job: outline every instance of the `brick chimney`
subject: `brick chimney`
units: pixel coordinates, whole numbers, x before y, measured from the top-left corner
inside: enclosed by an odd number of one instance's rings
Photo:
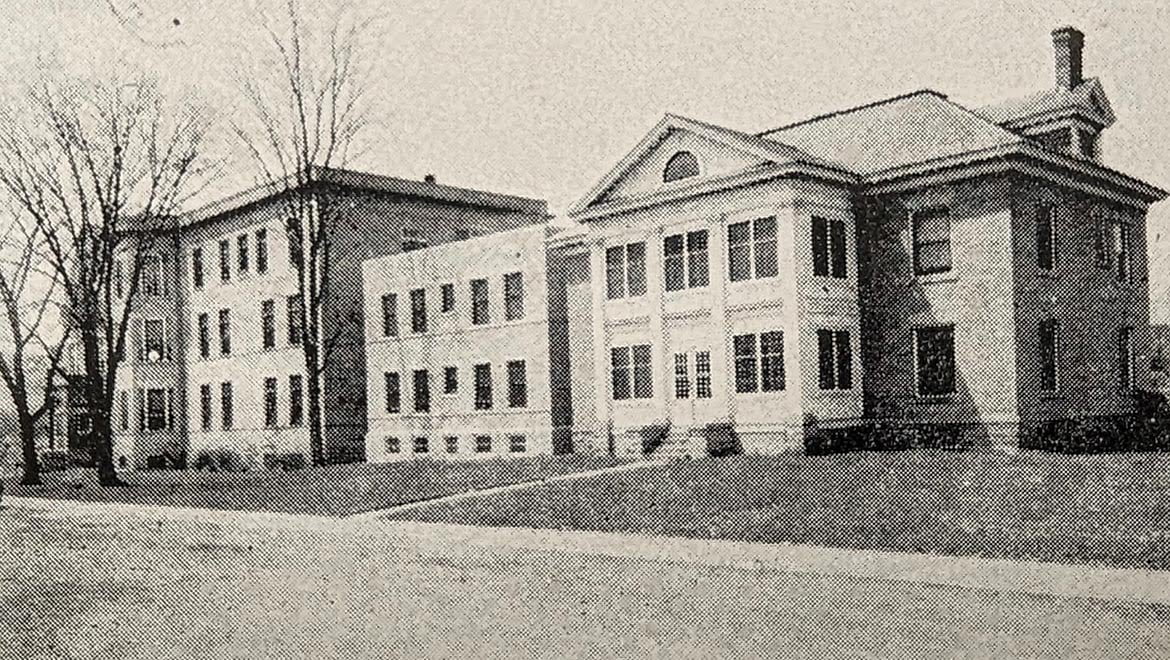
[[[1072,89],[1083,83],[1082,58],[1084,39],[1084,34],[1072,26],[1067,26],[1056,29],[1052,32],[1055,60],[1055,74],[1057,86],[1067,89]]]

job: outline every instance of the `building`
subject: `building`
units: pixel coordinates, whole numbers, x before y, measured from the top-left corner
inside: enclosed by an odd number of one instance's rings
[[[178,465],[208,451],[224,448],[257,465],[309,461],[308,387],[299,333],[305,326],[286,225],[290,195],[300,195],[310,205],[313,221],[330,223],[330,284],[320,319],[324,363],[321,397],[326,455],[330,461],[359,460],[364,452],[366,429],[366,347],[363,330],[362,263],[368,259],[548,221],[544,201],[442,185],[430,177],[416,181],[338,169],[316,169],[310,190],[279,182],[261,186],[182,215],[165,235],[153,242],[141,273],[128,333],[126,359],[118,370],[115,403],[115,459],[121,467]],[[126,283],[119,276],[115,293],[124,296]]]

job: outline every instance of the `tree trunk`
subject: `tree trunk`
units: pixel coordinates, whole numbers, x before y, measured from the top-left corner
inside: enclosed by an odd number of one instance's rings
[[[112,379],[112,374],[102,369],[100,354],[100,343],[94,333],[87,332],[83,339],[86,369],[85,408],[90,424],[90,446],[94,454],[99,482],[102,486],[117,486],[122,484],[117,475],[113,459],[113,449],[112,426],[110,418],[110,403],[107,399],[107,381]],[[106,365],[106,369],[115,370],[117,365]]]
[[[32,486],[41,485],[39,458],[36,445],[36,434],[35,423],[31,415],[27,414],[27,406],[23,409],[18,411],[22,450],[23,465],[21,485]]]
[[[311,460],[314,466],[321,466],[325,464],[322,410],[320,399],[321,390],[318,348],[312,342],[307,342],[304,348],[307,377],[308,415],[310,439]]]

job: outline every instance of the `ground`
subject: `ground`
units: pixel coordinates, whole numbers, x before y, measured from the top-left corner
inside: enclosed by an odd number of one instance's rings
[[[370,524],[360,530],[275,528],[205,519],[8,508],[0,516],[0,658],[455,657],[883,657],[1170,657],[1170,608],[803,572],[688,564],[467,542],[467,538],[408,534],[396,523]]]
[[[6,480],[7,495],[219,509],[284,512],[334,516],[342,516],[489,487],[543,479],[552,476],[617,465],[612,457],[547,456],[479,461],[451,461],[419,460],[394,463],[342,465],[288,472],[259,470],[250,472],[154,471],[127,472],[123,475],[127,488],[100,488],[91,469],[43,473],[44,486],[21,487],[15,474]]]
[[[1029,452],[1017,455],[914,451],[808,456],[798,454],[699,459],[448,503],[442,503],[392,514],[392,518],[479,525],[634,532],[647,534],[1022,559],[1170,570],[1170,454],[1061,455]]]

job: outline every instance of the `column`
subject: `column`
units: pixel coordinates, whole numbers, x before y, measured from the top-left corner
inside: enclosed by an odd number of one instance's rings
[[[596,239],[589,245],[590,265],[591,313],[594,387],[597,425],[595,430],[598,448],[607,447],[607,431],[610,418],[610,393],[608,359],[608,340],[605,323],[606,280],[605,257],[605,247],[601,239]]]

